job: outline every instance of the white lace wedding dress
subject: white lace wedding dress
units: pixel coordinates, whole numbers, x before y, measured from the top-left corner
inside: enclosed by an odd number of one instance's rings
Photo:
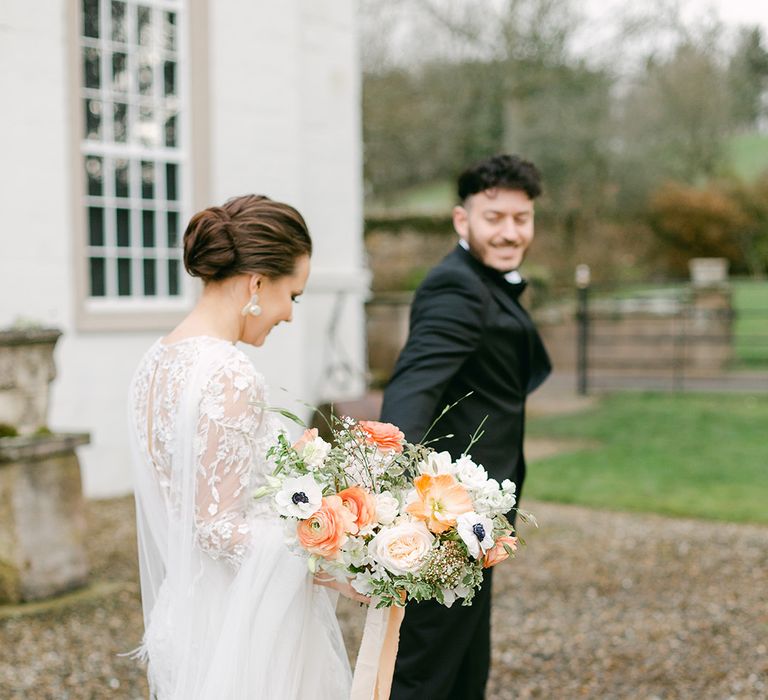
[[[251,494],[269,468],[264,455],[281,426],[273,413],[264,410],[265,384],[246,356],[231,343],[217,338],[198,337],[167,345],[156,342],[142,360],[133,380],[131,395],[131,427],[136,467],[136,503],[145,635],[140,651],[147,659],[151,691],[158,700],[338,700],[349,697],[351,678],[345,650],[335,615],[333,595],[313,583],[304,561],[286,550],[282,525],[265,503],[254,501]]]

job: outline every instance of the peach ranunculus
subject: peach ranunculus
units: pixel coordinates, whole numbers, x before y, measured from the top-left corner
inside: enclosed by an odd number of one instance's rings
[[[360,530],[375,522],[377,502],[374,496],[364,489],[358,486],[352,486],[340,491],[337,495],[342,501],[345,507],[351,512],[355,519],[355,523]]]
[[[392,450],[398,453],[402,452],[403,447],[404,435],[397,426],[390,423],[384,423],[376,421],[359,421],[357,425],[363,434],[367,442],[383,450]]]
[[[316,512],[306,519],[299,521],[297,528],[297,538],[302,547],[312,554],[318,555],[324,558],[334,558],[345,543],[349,534],[355,534],[358,530],[354,517],[350,510],[344,506],[341,498],[336,495],[323,497],[320,508]]]
[[[517,549],[517,545],[518,541],[516,537],[507,535],[499,537],[495,542],[493,547],[487,551],[483,560],[483,568],[488,568],[492,567],[508,558],[509,554],[504,546],[506,544],[514,553]]]
[[[428,528],[435,533],[443,533],[455,525],[457,516],[473,510],[473,503],[468,493],[451,474],[442,474],[438,475],[422,474],[414,479],[414,484],[416,491],[416,499],[407,506],[406,510],[417,519],[426,521]]]

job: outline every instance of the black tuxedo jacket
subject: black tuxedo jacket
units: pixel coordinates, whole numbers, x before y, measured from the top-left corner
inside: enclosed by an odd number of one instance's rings
[[[507,477],[516,483],[519,496],[525,475],[523,444],[526,396],[545,380],[551,370],[548,355],[529,315],[517,301],[526,283],[510,284],[501,273],[485,266],[460,245],[432,270],[417,291],[412,305],[409,336],[384,394],[382,420],[398,425],[410,442],[420,442],[429,426],[445,406],[472,392],[441,419],[430,434],[429,439],[452,434],[431,445],[439,451],[448,450],[455,460],[466,450],[471,435],[485,417],[484,434],[471,450],[472,460],[483,465],[492,477],[500,481]]]

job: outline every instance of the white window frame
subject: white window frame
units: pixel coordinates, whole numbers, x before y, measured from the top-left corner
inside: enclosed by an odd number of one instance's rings
[[[76,0],[75,62],[77,87],[75,104],[78,145],[76,171],[77,212],[75,219],[80,230],[78,251],[80,327],[120,328],[122,319],[132,321],[128,326],[139,328],[162,327],[175,320],[189,308],[198,288],[182,268],[181,236],[191,211],[192,187],[191,162],[188,0],[125,0],[127,37],[125,44],[112,42],[111,0],[99,0],[99,38],[86,37],[84,31],[83,0]],[[164,100],[164,60],[174,59],[178,106],[176,126],[177,143],[175,147],[142,144],[135,139],[141,97],[137,83],[136,13],[139,6],[150,8],[154,33],[161,27],[161,12],[175,12],[176,50],[151,46],[159,53],[153,62],[152,106],[158,111]],[[124,143],[115,143],[111,133],[112,120],[102,117],[100,140],[88,140],[85,133],[85,99],[99,99],[110,108],[123,94],[128,105],[128,141]],[[128,53],[126,93],[112,90],[112,54],[113,50]],[[84,72],[84,51],[89,46],[98,49],[100,58],[99,88],[86,88]],[[88,194],[85,165],[88,157],[102,158],[102,194],[95,196]],[[90,247],[88,227],[88,207],[103,208],[103,246]],[[100,257],[105,259],[105,296],[91,296],[90,257]],[[117,258],[131,258],[131,296],[119,296],[117,286]],[[129,162],[128,197],[117,197],[114,191],[114,164],[118,159]],[[117,208],[130,210],[130,238],[128,246],[118,246],[115,222]],[[142,198],[141,161],[154,163],[154,191],[152,200]],[[155,296],[144,296],[143,261],[147,256],[155,259]],[[143,246],[142,211],[152,209],[155,217],[154,247]],[[172,203],[166,198],[165,173],[167,163],[177,163],[177,197]],[[169,258],[178,260],[178,295],[169,295],[167,283]],[[167,214],[177,212],[177,240],[174,249],[167,246]],[[156,124],[164,144],[164,115],[155,112]]]

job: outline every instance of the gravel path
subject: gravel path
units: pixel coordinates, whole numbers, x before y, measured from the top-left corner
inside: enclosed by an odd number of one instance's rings
[[[525,506],[536,513],[541,528],[523,533],[528,543],[515,562],[500,567],[495,578],[494,653],[488,700],[519,698],[714,699],[768,699],[768,527],[717,524],[644,515],[603,512],[575,507],[527,502]],[[88,504],[92,538],[90,549],[94,584],[91,588],[40,606],[0,607],[0,696],[1,700],[146,698],[144,673],[132,660],[116,655],[137,645],[142,630],[134,550],[132,500],[127,498]],[[364,611],[344,601],[339,611],[351,650],[357,646]]]

